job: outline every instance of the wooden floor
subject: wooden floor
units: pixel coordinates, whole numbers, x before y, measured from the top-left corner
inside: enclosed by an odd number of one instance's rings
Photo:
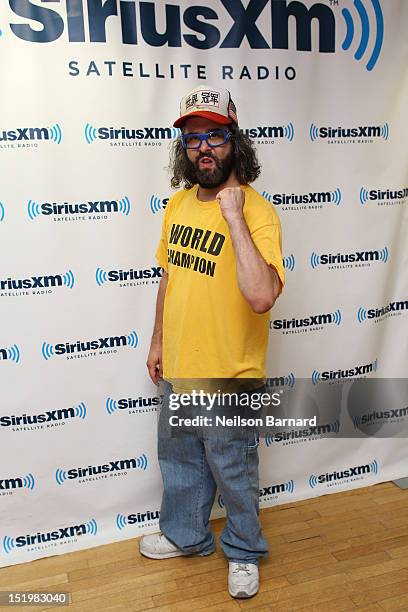
[[[261,515],[264,532],[270,546],[270,556],[260,564],[261,588],[257,596],[248,600],[233,600],[228,594],[226,587],[227,562],[220,550],[206,558],[179,558],[157,561],[140,557],[136,539],[0,569],[0,589],[70,591],[73,603],[67,608],[46,608],[71,612],[125,611],[176,612],[199,610],[211,611],[268,610],[281,612],[291,610],[332,612],[355,610],[362,612],[408,610],[408,492],[390,482],[356,490],[339,493],[263,510]],[[213,521],[214,531],[219,535],[224,520]]]

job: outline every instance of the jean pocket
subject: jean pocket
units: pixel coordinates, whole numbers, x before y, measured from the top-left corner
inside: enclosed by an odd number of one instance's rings
[[[247,449],[248,453],[255,452],[257,451],[259,444],[259,432],[255,430],[248,436],[247,443]]]

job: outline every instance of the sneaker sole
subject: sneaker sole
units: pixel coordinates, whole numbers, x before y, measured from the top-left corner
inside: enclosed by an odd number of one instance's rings
[[[177,551],[165,553],[155,553],[143,550],[144,549],[140,548],[140,553],[144,556],[153,559],[166,559],[181,556],[188,556],[189,554],[181,551]]]
[[[254,596],[258,593],[259,589],[259,585],[260,584],[256,585],[250,589],[246,590],[241,590],[234,591],[228,584],[228,590],[231,597],[236,598],[244,599],[253,597]],[[236,588],[239,589],[239,587]]]
[[[231,597],[236,598],[244,599],[253,597],[254,596],[257,594],[258,590],[257,591],[251,594],[242,591],[237,593],[238,594],[233,594],[230,592]]]

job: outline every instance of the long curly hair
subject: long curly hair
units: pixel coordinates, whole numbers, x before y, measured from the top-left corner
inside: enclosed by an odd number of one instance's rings
[[[254,145],[251,139],[236,126],[230,126],[230,130],[232,134],[231,140],[234,164],[233,165],[235,174],[240,184],[243,185],[251,183],[259,176],[261,167],[259,163]],[[174,188],[182,187],[186,189],[191,189],[197,183],[195,170],[193,165],[188,158],[185,150],[182,145],[181,138],[178,138],[170,144],[170,162],[168,168],[171,175],[171,186]]]

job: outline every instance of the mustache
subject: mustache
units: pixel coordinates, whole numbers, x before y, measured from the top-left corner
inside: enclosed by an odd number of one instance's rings
[[[218,159],[211,153],[200,153],[200,154],[196,160],[195,159],[195,164],[198,165],[200,160],[204,158],[208,158],[212,159],[218,166]]]

